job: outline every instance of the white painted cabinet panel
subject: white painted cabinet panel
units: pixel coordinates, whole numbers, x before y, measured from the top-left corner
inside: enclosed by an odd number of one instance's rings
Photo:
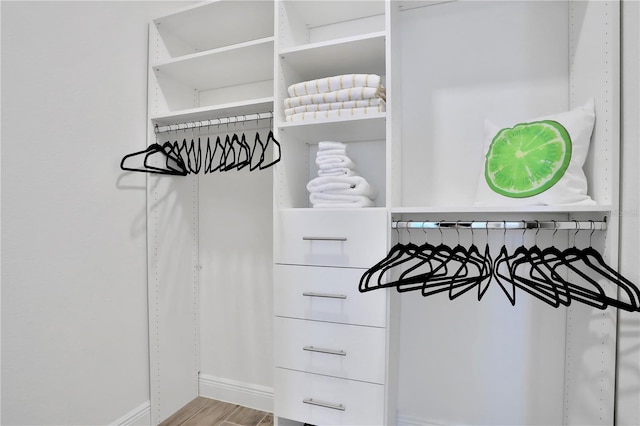
[[[365,425],[370,426],[383,424],[384,402],[384,385],[374,384],[282,369],[276,369],[275,386],[278,393],[275,404],[275,412],[280,416],[316,425]]]
[[[351,324],[384,327],[386,323],[386,292],[381,292],[360,293],[358,289],[359,281],[364,269],[301,266],[293,265],[274,265],[274,314],[279,316]]]
[[[386,344],[384,328],[348,325],[277,317],[275,321],[275,362],[277,367],[286,368],[338,377],[383,384],[385,380],[385,348]]]
[[[368,268],[384,256],[386,252],[387,220],[387,212],[383,209],[368,208],[368,209],[351,209],[324,211],[309,209],[293,209],[279,211],[278,221],[274,235],[275,244],[274,263],[287,264]]]

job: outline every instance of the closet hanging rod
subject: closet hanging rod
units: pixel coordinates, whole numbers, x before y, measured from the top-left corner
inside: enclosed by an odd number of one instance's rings
[[[274,116],[273,112],[264,112],[262,113],[258,113],[225,117],[211,119],[192,122],[188,122],[161,126],[156,125],[154,130],[156,134],[172,131],[188,130],[191,129],[204,127],[215,126],[223,124],[232,124],[240,122],[267,119],[272,119]]]
[[[519,221],[510,220],[508,221],[392,221],[392,229],[443,229],[447,228],[460,229],[532,229],[555,230],[566,230],[603,231],[607,229],[606,221],[536,221],[527,220]]]

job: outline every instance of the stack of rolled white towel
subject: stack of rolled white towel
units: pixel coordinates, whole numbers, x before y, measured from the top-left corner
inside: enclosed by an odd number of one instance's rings
[[[354,162],[347,156],[345,144],[340,142],[323,141],[318,143],[318,150],[316,158],[316,163],[318,167],[318,176],[311,180],[307,185],[310,201],[314,208],[344,208],[371,207],[375,205],[373,200],[377,197],[377,191],[356,171]]]
[[[327,119],[372,114],[386,111],[386,93],[381,81],[381,77],[374,74],[345,74],[297,83],[288,87],[289,97],[284,100],[285,115],[287,121],[294,121]]]

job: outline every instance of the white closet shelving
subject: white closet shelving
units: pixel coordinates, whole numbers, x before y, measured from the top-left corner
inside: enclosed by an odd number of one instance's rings
[[[612,424],[613,418],[615,371],[615,312],[575,306],[550,312],[546,306],[521,299],[513,309],[501,299],[447,301],[390,291],[357,292],[358,277],[384,255],[399,237],[448,239],[447,233],[391,230],[392,220],[595,220],[607,220],[607,231],[586,238],[615,266],[617,259],[618,224],[619,112],[619,4],[615,1],[494,2],[490,1],[216,1],[191,7],[153,21],[150,27],[149,112],[149,143],[155,140],[152,127],[272,111],[275,137],[282,145],[282,158],[273,171],[274,418],[277,424],[458,424],[481,423]],[[196,178],[172,184],[149,184],[150,286],[152,409],[159,421],[197,392],[198,356],[198,270],[200,266],[198,210],[218,203]],[[474,206],[475,188],[481,172],[484,119],[507,121],[567,111],[594,97],[596,122],[585,169],[594,206]],[[386,91],[386,111],[367,116],[288,122],[282,105],[292,83],[350,73],[379,74]],[[375,207],[360,209],[313,209],[305,185],[318,174],[315,159],[319,141],[343,141],[360,174],[378,190]],[[179,241],[181,265],[165,278],[168,243]],[[184,212],[180,220],[168,220],[163,200],[177,200]],[[540,239],[560,246],[574,243],[577,233],[561,233],[550,240]],[[492,244],[513,243],[506,232],[484,235]],[[171,346],[188,335],[194,348],[181,353]],[[181,377],[175,392],[165,380]]]
[[[386,293],[359,295],[356,290],[359,276],[385,252],[387,244],[386,176],[387,112],[381,112],[362,117],[347,117],[287,122],[282,102],[289,96],[287,89],[291,84],[343,74],[375,74],[381,76],[383,87],[390,77],[387,72],[388,3],[383,1],[282,1],[277,3],[276,66],[276,132],[286,154],[275,172],[274,252],[275,360],[274,415],[278,424],[391,424],[395,422],[394,361],[390,359],[391,338],[390,301]],[[319,211],[311,208],[306,183],[318,174],[315,160],[319,141],[334,141],[346,143],[348,156],[356,163],[358,172],[379,191],[374,209]]]
[[[276,45],[276,128],[286,156],[276,172],[275,269],[294,263],[297,268],[314,268],[314,249],[336,257],[324,267],[345,266],[335,251],[355,257],[359,241],[315,248],[298,241],[296,222],[327,228],[321,235],[340,234],[338,212],[318,212],[310,206],[305,184],[316,175],[314,160],[318,140],[344,141],[363,175],[381,191],[375,206],[396,220],[607,220],[606,246],[602,234],[593,240],[612,264],[616,264],[617,227],[618,113],[617,70],[618,22],[616,2],[467,2],[445,1],[337,2],[278,2]],[[424,299],[411,294],[401,297],[403,323],[398,328],[398,298],[391,292],[379,311],[391,350],[386,353],[386,408],[394,412],[397,397],[400,409],[418,411],[428,409],[434,417],[419,420],[436,423],[482,421],[487,423],[514,421],[518,409],[499,410],[496,405],[488,415],[473,397],[493,385],[471,381],[457,383],[455,368],[475,365],[467,350],[456,351],[447,336],[458,336],[463,342],[476,339],[457,310],[464,309],[483,319],[501,311],[500,299],[480,306]],[[528,118],[566,111],[591,98],[595,98],[597,122],[585,168],[590,194],[597,204],[588,206],[549,205],[512,207],[474,205],[476,185],[481,173],[484,120],[504,121]],[[541,306],[524,301],[519,301],[539,322],[539,333],[548,333],[546,348],[531,346],[529,355],[547,367],[543,372],[532,372],[533,362],[522,371],[545,378],[546,385],[535,384],[523,376],[512,379],[513,388],[494,389],[498,399],[517,398],[523,388],[544,394],[545,414],[531,415],[522,421],[579,424],[586,422],[606,424],[612,421],[615,344],[594,341],[594,336],[615,336],[610,310],[597,313],[578,307],[550,314]],[[378,117],[324,121],[285,122],[282,106],[288,84],[349,72],[382,74],[387,93],[387,110]],[[276,415],[313,424],[317,411],[325,412],[331,408],[293,410],[290,402],[278,404],[278,389],[284,386],[276,380]],[[601,395],[598,416],[578,409],[585,395]],[[599,384],[585,384],[582,374],[596,370],[609,379]],[[375,208],[350,211],[356,222],[369,223],[365,217],[375,215]],[[293,242],[301,257],[293,261],[277,252]],[[510,337],[515,331],[482,319],[479,324]],[[497,357],[482,366],[483,374],[493,374],[500,363],[511,361]],[[472,417],[460,417],[449,405],[453,399],[462,404]],[[312,371],[310,360],[305,368],[297,363],[279,370]],[[357,418],[331,417],[333,423],[358,423]],[[569,244],[574,235],[559,235],[554,244]],[[442,392],[444,382],[459,388],[459,392]],[[591,353],[576,366],[576,355],[585,351]],[[389,247],[400,234],[387,232]],[[398,420],[387,411],[385,421],[392,425]],[[588,349],[596,345],[603,349],[598,355]],[[429,233],[429,238],[442,239],[442,234]],[[591,322],[591,330],[584,331],[583,324]],[[511,321],[522,316],[517,310]],[[394,380],[400,381],[397,395]],[[291,302],[289,296],[275,296]],[[471,376],[477,373],[462,367]],[[421,242],[426,234],[415,237]]]
[[[228,391],[229,374],[236,381],[246,381],[256,408],[270,409],[263,405],[263,384],[269,384],[271,359],[250,349],[242,352],[251,358],[246,363],[266,361],[256,374],[252,369],[235,368],[234,362],[243,362],[243,356],[229,355],[222,349],[212,356],[200,353],[216,345],[223,330],[214,326],[229,318],[230,298],[258,304],[252,311],[258,318],[233,331],[260,347],[271,343],[271,327],[264,327],[273,312],[263,301],[270,299],[272,195],[270,170],[250,172],[246,169],[223,173],[193,175],[172,179],[150,175],[148,181],[149,308],[150,324],[151,405],[152,423],[156,425],[200,394],[211,396],[222,387]],[[259,1],[215,1],[199,3],[154,20],[149,24],[148,127],[148,143],[193,139],[200,144],[204,157],[207,139],[227,131],[235,131],[238,118],[274,111],[274,2]],[[260,131],[265,142],[270,120],[252,120],[238,125],[238,130]],[[246,270],[259,271],[269,279],[261,285],[245,274]],[[221,264],[231,276],[234,289],[224,287],[229,279],[218,272]],[[177,131],[155,134],[155,128],[174,124]],[[248,224],[238,231],[231,226],[236,221]],[[224,291],[228,300],[219,304],[219,291]],[[215,368],[215,361],[226,366],[220,371]],[[224,349],[234,351],[233,344],[227,344]],[[199,121],[202,127],[190,126]]]
[[[306,184],[317,172],[314,161],[318,141],[331,140],[349,143],[348,153],[358,166],[361,175],[370,180],[380,192],[376,202],[377,206],[385,207],[385,176],[379,172],[385,168],[386,112],[379,112],[363,118],[330,119],[314,122],[286,122],[282,102],[288,96],[287,89],[291,84],[336,75],[356,73],[381,75],[384,86],[387,66],[386,55],[386,38],[385,1],[344,1],[340,2],[312,1],[306,2],[285,1],[278,2],[277,45],[277,77],[275,106],[279,139],[283,144],[283,150],[290,154],[283,158],[283,166],[276,171],[278,183],[276,201],[280,208],[310,208]]]
[[[271,111],[273,107],[273,56],[274,46],[273,3],[269,1],[253,1],[233,2],[217,1],[206,4],[190,7],[180,12],[154,20],[150,29],[150,40],[158,40],[154,49],[150,49],[150,80],[157,89],[152,100],[155,112],[150,117],[155,124],[163,125],[253,113]]]

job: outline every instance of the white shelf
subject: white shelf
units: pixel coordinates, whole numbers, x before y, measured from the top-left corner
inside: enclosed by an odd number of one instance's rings
[[[343,22],[351,21],[384,14],[385,12],[385,3],[383,0],[373,1],[347,1],[343,0],[299,1],[284,1],[283,4],[290,19],[290,26],[297,22],[300,26],[313,27],[318,27]]]
[[[273,36],[273,28],[274,4],[270,1],[215,1],[210,3],[191,6],[171,15],[158,18],[153,21],[171,57],[177,57],[257,39]]]
[[[562,206],[520,206],[516,207],[494,206],[426,206],[404,207],[395,207],[391,208],[391,214],[419,214],[423,213],[427,214],[434,213],[493,213],[572,213],[576,212],[595,213],[609,214],[612,209],[612,205],[578,206],[564,205]]]
[[[237,102],[197,108],[187,109],[164,114],[155,115],[150,118],[153,123],[160,126],[190,122],[201,121],[205,121],[211,119],[253,114],[263,112],[271,112],[273,109],[273,96],[241,102]]]
[[[432,6],[438,5],[440,4],[452,2],[458,0],[403,0],[401,1],[394,1],[394,5],[401,11],[409,10],[417,8]]]
[[[387,211],[385,207],[374,207],[352,208],[323,208],[301,207],[289,207],[287,208],[280,208],[279,211],[284,212],[297,211],[314,210],[312,211],[335,212],[343,211],[347,210],[360,211],[366,210],[367,211],[379,210],[383,210]]]
[[[158,78],[166,77],[180,82],[184,85],[198,91],[239,85],[254,82],[273,80],[273,55],[274,37],[267,37],[262,39],[245,42],[186,56],[159,64],[153,65],[152,67]]]
[[[285,135],[298,139],[302,139],[307,138],[311,135],[324,140],[333,140],[345,142],[365,141],[374,140],[384,140],[386,128],[386,113],[382,112],[381,113],[373,114],[365,118],[361,117],[347,118],[333,120],[333,119],[300,122],[282,123],[278,125],[279,130]]]
[[[359,73],[385,75],[385,31],[337,39],[325,42],[320,42],[292,48],[281,50],[279,54],[282,61],[297,72],[303,81],[308,80],[342,74]]]

